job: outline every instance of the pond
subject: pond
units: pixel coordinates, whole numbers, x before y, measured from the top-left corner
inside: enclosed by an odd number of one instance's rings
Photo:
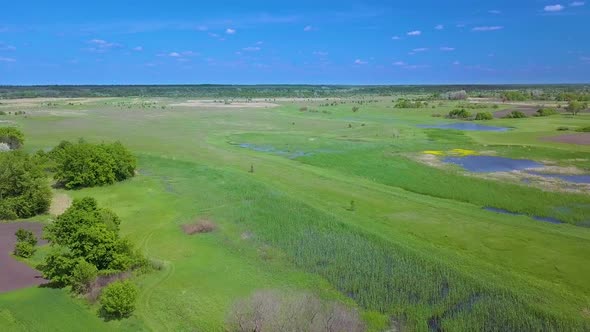
[[[527,173],[531,174],[548,178],[556,178],[568,182],[580,184],[590,184],[590,175],[572,175],[562,174],[546,173],[531,171],[527,171]]]
[[[288,158],[292,159],[304,156],[310,155],[313,153],[301,151],[288,151],[280,150],[272,146],[268,145],[259,145],[248,143],[242,143],[238,146],[249,149],[254,151],[261,152],[271,153],[279,155],[288,157]]]
[[[458,165],[471,172],[508,172],[516,170],[522,170],[532,168],[539,168],[544,166],[543,164],[527,159],[517,159],[493,156],[466,156],[462,157],[447,157],[443,159],[444,162]]]
[[[471,131],[487,131],[504,132],[509,130],[510,128],[506,127],[502,127],[482,125],[473,123],[464,122],[462,123],[454,123],[435,125],[417,125],[421,128],[444,129],[449,129]]]
[[[488,211],[497,213],[504,214],[519,216],[526,216],[525,214],[512,212],[507,210],[502,209],[493,207],[484,207],[483,209]],[[563,224],[564,222],[555,218],[549,217],[531,216],[529,216],[535,220],[540,221],[547,222],[555,224]]]

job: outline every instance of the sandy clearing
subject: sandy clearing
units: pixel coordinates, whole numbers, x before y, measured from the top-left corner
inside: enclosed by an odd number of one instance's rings
[[[557,136],[547,137],[542,138],[542,140],[546,141],[550,141],[562,143],[576,144],[585,145],[590,145],[590,133],[580,133],[578,134],[569,134]]]
[[[177,107],[186,107],[221,108],[267,108],[278,107],[278,104],[267,102],[261,101],[243,102],[245,101],[231,102],[230,104],[226,104],[222,102],[216,102],[213,100],[187,100],[189,101],[179,103],[171,104],[168,106]]]
[[[43,279],[40,272],[17,260],[11,256],[16,241],[15,232],[21,228],[32,231],[39,239],[39,246],[48,242],[40,238],[43,228],[43,224],[31,222],[15,222],[13,223],[0,223],[0,293],[22,288],[44,284],[49,281]]]
[[[57,193],[53,195],[53,196],[49,210],[50,214],[56,216],[58,216],[62,214],[66,209],[70,207],[72,203],[72,199],[66,194],[62,193]]]

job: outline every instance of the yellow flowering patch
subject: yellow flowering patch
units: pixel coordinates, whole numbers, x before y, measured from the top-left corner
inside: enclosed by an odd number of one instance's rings
[[[475,155],[479,154],[477,152],[473,150],[463,149],[452,149],[449,154],[463,156]]]
[[[439,156],[445,156],[449,155],[456,156],[461,156],[478,155],[478,152],[473,150],[463,149],[453,149],[449,151],[432,150],[428,150],[421,152],[424,154],[434,155]]]
[[[422,152],[425,154],[436,155],[437,155],[441,156],[446,154],[444,153],[446,152],[434,150],[427,150]]]

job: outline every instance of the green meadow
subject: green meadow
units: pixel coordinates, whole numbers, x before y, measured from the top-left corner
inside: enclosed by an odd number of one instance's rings
[[[437,166],[423,162],[424,151],[462,149],[512,158],[524,158],[590,173],[590,146],[552,142],[543,138],[563,134],[558,127],[575,129],[590,126],[590,113],[482,121],[476,123],[511,128],[503,132],[465,131],[421,128],[417,125],[459,122],[441,117],[457,106],[457,102],[445,101],[428,108],[397,109],[390,97],[373,97],[374,102],[357,105],[352,97],[340,99],[337,105],[325,106],[326,100],[279,99],[276,107],[175,106],[186,98],[90,98],[76,103],[56,98],[52,107],[34,99],[26,104],[4,102],[0,109],[26,110],[26,116],[2,115],[0,120],[12,121],[26,134],[25,151],[49,150],[63,140],[83,138],[91,142],[121,141],[139,157],[139,169],[135,178],[110,186],[61,192],[75,198],[91,196],[121,216],[121,231],[160,269],[131,278],[141,288],[136,311],[129,319],[104,321],[96,315],[97,305],[71,295],[67,289],[31,288],[0,294],[0,325],[11,331],[123,330],[150,331],[223,331],[231,305],[259,290],[283,290],[287,292],[311,292],[323,299],[336,300],[360,311],[369,331],[403,330],[418,331],[470,331],[493,330],[569,331],[590,330],[590,196],[588,192],[546,188],[517,180],[477,176],[451,165]],[[186,235],[180,226],[201,219],[212,220],[219,228],[208,234]],[[535,220],[533,216],[558,219],[564,223],[556,224]],[[519,215],[497,213],[484,210],[484,206],[505,210]],[[28,263],[35,265],[46,251],[44,247]],[[510,106],[489,106],[481,110],[494,112]],[[141,108],[142,102],[152,102],[161,107]],[[49,220],[46,215],[31,220]]]

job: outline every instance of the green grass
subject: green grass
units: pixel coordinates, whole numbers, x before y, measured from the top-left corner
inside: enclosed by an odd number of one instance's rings
[[[127,321],[101,322],[95,315],[96,307],[88,307],[62,290],[36,289],[0,294],[0,312],[7,304],[11,314],[0,314],[0,324],[37,325],[34,308],[56,297],[56,308],[79,313],[59,320],[43,319],[48,329],[58,329],[64,322],[98,324],[96,330],[194,330],[221,331],[229,309],[234,302],[260,289],[310,290],[325,299],[336,299],[361,308],[371,330],[382,331],[391,318],[410,328],[423,331],[437,325],[448,330],[571,330],[590,329],[588,318],[582,313],[590,307],[590,267],[586,263],[590,247],[590,229],[567,224],[559,225],[538,222],[524,216],[500,215],[482,210],[481,206],[493,206],[534,215],[554,216],[575,224],[588,216],[589,196],[548,192],[517,184],[463,176],[457,171],[436,169],[413,161],[409,156],[424,150],[461,148],[496,151],[499,155],[553,161],[564,166],[586,167],[590,148],[542,141],[538,138],[556,134],[556,126],[581,127],[590,120],[586,115],[573,118],[557,116],[521,119],[494,119],[485,124],[516,127],[507,133],[462,132],[418,129],[416,124],[452,121],[431,117],[433,113],[445,114],[457,104],[450,101],[435,109],[393,109],[389,98],[351,111],[352,104],[318,107],[322,101],[289,103],[279,109],[251,109],[246,111],[214,109],[121,110],[102,102],[84,107],[84,115],[37,115],[17,120],[27,135],[27,150],[50,147],[63,139],[120,140],[140,155],[138,177],[115,185],[69,192],[74,198],[91,194],[122,217],[122,230],[149,258],[161,262],[164,269],[133,278],[142,290],[135,315]],[[216,232],[191,236],[183,234],[179,226],[199,218],[211,219],[220,226]],[[308,152],[306,156],[289,160],[284,153],[261,152],[239,147],[238,142],[270,146],[279,151]],[[26,300],[30,306],[14,307],[27,291],[37,295]],[[302,105],[320,112],[298,112]],[[356,210],[347,211],[351,200],[355,201]],[[568,213],[555,207],[570,206]]]

